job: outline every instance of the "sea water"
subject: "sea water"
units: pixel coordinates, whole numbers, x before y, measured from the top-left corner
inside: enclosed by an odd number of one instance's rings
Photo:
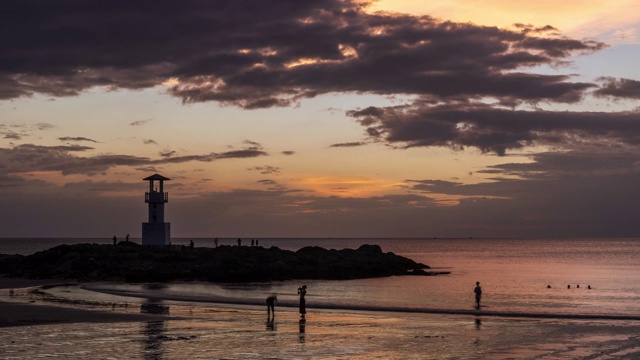
[[[302,280],[244,284],[174,283],[158,289],[149,289],[139,284],[122,284],[100,285],[102,290],[133,296],[228,303],[262,304],[267,295],[277,294],[281,306],[295,306],[297,299],[297,288],[305,283],[308,287],[307,306],[320,308],[411,311],[452,310],[469,310],[475,308],[473,290],[478,280],[483,288],[482,310],[523,314],[594,315],[616,315],[640,316],[640,239],[257,239],[260,246],[269,247],[273,246],[294,251],[306,246],[318,246],[335,249],[356,248],[363,244],[377,244],[386,252],[393,252],[430,266],[434,271],[449,271],[449,275],[427,276],[400,276],[342,281]],[[86,242],[109,243],[111,239],[76,239],[69,241],[61,239],[0,239],[0,253],[30,253],[62,243],[77,243]],[[196,246],[215,247],[214,239],[193,239]],[[236,245],[238,239],[218,239],[218,245]],[[173,239],[174,244],[188,244],[191,239]],[[251,239],[243,239],[243,246],[250,246]]]

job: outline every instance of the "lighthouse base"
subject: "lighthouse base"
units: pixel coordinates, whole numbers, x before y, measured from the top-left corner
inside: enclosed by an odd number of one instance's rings
[[[168,246],[171,244],[170,237],[170,223],[166,223],[142,223],[142,245],[149,246]]]

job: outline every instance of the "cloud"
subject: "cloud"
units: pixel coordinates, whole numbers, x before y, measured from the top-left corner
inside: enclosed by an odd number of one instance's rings
[[[286,155],[288,156],[296,154],[295,153],[295,151],[282,151],[281,154]]]
[[[35,126],[39,129],[37,130],[45,131],[50,130],[56,127],[55,125],[47,123],[39,123]]]
[[[560,237],[601,236],[635,236],[637,216],[640,206],[634,199],[640,179],[640,164],[637,152],[571,152],[540,153],[532,156],[531,162],[494,165],[477,172],[495,175],[492,181],[474,184],[434,180],[407,180],[410,191],[431,196],[441,194],[458,197],[458,205],[448,207],[440,216],[457,218],[468,227],[480,231],[492,229],[497,234],[508,234],[520,236]]]
[[[158,144],[155,140],[149,139],[143,139],[143,144],[148,145],[158,145]]]
[[[263,166],[255,166],[246,170],[253,171],[257,171],[264,175],[272,174],[276,174],[277,175],[281,174],[281,170],[279,167],[275,167],[267,165]]]
[[[95,140],[83,137],[59,137],[58,140],[65,142],[89,142],[98,143]]]
[[[221,159],[250,158],[268,155],[263,151],[251,148],[220,153],[213,153],[202,155],[191,155],[175,157],[168,156],[158,159],[128,155],[99,155],[88,157],[83,157],[75,155],[95,148],[78,145],[52,146],[42,146],[30,144],[24,144],[10,148],[0,148],[0,175],[24,173],[39,171],[52,171],[59,172],[64,175],[79,174],[94,176],[105,172],[109,169],[116,166],[126,166],[143,169],[155,169],[157,165],[184,163],[193,161],[202,162],[211,162]]]
[[[151,119],[145,119],[147,120],[142,120],[134,121],[129,124],[131,126],[142,126],[153,120]]]
[[[163,151],[158,154],[162,157],[166,157],[165,158],[174,156],[174,155],[178,153],[176,151],[166,150],[168,151]]]
[[[230,151],[218,154],[214,154],[214,157],[218,159],[239,158],[251,158],[261,156],[265,156],[269,154],[259,149],[249,148],[250,149],[238,150]]]
[[[4,138],[6,139],[17,140],[21,140],[23,136],[17,133],[13,132],[4,132]]]
[[[604,97],[622,98],[640,99],[640,81],[631,79],[618,79],[610,77],[602,77],[597,80],[603,81],[603,85],[593,93],[597,96]]]
[[[581,112],[530,110],[513,110],[480,103],[465,102],[435,105],[425,102],[417,101],[411,105],[391,107],[371,107],[360,110],[347,111],[347,114],[360,122],[366,129],[367,134],[374,139],[386,141],[390,144],[400,144],[406,147],[427,146],[436,146],[460,149],[467,147],[474,147],[485,153],[491,152],[504,156],[508,150],[520,149],[532,145],[548,145],[574,147],[598,144],[604,147],[617,146],[636,147],[640,142],[640,112],[635,111],[611,113],[599,112]]]
[[[530,74],[521,70],[528,67],[562,63],[570,54],[596,51],[605,47],[602,43],[571,39],[556,35],[551,30],[528,27],[512,30],[443,21],[426,16],[366,12],[367,2],[351,0],[277,1],[246,0],[241,7],[229,6],[226,1],[204,2],[192,0],[159,3],[148,0],[132,3],[109,0],[97,4],[52,0],[35,7],[18,0],[7,0],[3,4],[17,21],[2,21],[0,33],[13,35],[3,37],[3,51],[0,55],[0,96],[5,99],[39,93],[55,96],[74,96],[95,86],[111,89],[139,89],[174,83],[167,91],[187,103],[213,101],[249,109],[291,105],[301,99],[328,93],[414,94],[442,99],[494,98],[504,102],[525,101],[577,102],[593,84],[572,82],[570,76]],[[134,127],[148,120],[131,122]]]
[[[357,147],[366,145],[366,143],[364,142],[349,142],[345,143],[338,143],[330,145],[330,147]]]
[[[244,139],[243,144],[248,145],[255,148],[262,148],[262,145],[260,143],[249,140],[245,140]]]

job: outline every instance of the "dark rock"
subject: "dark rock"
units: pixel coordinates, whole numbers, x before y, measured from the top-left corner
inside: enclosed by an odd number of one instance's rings
[[[0,274],[11,277],[46,279],[72,279],[84,281],[101,280],[162,283],[170,281],[253,282],[298,279],[350,279],[412,274],[417,275],[434,275],[439,273],[425,272],[429,267],[393,253],[384,253],[379,245],[364,245],[357,249],[329,250],[318,247],[305,247],[295,252],[277,248],[222,246],[214,248],[196,248],[191,251],[182,251],[178,248],[151,248],[132,243],[120,242],[117,246],[92,244],[62,245],[27,256],[0,254]]]

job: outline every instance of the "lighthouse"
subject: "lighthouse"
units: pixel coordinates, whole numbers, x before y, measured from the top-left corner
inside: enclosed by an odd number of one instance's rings
[[[164,191],[163,182],[171,180],[156,173],[142,180],[149,181],[149,191],[145,193],[145,203],[148,203],[148,222],[142,223],[142,245],[153,246],[170,246],[170,223],[165,222],[164,215],[164,204],[168,202],[168,193]]]

